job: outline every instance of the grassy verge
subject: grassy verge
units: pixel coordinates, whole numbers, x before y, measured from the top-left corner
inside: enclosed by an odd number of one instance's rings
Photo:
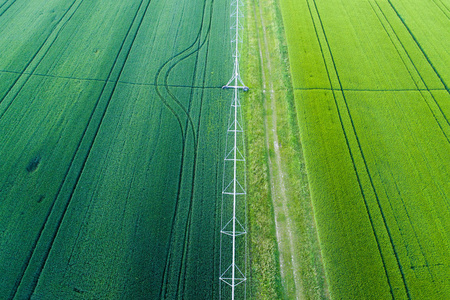
[[[275,227],[268,174],[267,153],[265,143],[264,116],[263,101],[261,95],[261,74],[257,42],[255,35],[256,30],[255,25],[251,18],[247,18],[244,55],[248,59],[245,63],[245,79],[251,90],[245,95],[243,103],[246,129],[247,163],[248,211],[250,240],[249,238],[251,265],[251,279],[250,292],[252,296],[258,299],[272,299],[281,297],[281,283],[279,273],[278,256],[275,233]],[[247,1],[246,9],[250,11],[251,1]]]
[[[244,72],[245,80],[251,89],[245,96],[244,108],[247,125],[248,168],[250,239],[252,263],[252,295],[258,298],[293,298],[297,296],[308,299],[326,298],[327,294],[311,203],[308,182],[299,133],[283,25],[277,1],[269,0],[247,0],[246,5],[246,38],[243,64],[246,66]]]

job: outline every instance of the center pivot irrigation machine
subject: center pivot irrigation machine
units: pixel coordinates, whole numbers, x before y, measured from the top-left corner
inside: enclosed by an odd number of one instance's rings
[[[239,45],[242,43],[242,39],[240,36],[239,31],[243,29],[242,24],[241,26],[240,21],[243,17],[240,7],[244,6],[243,5],[240,0],[233,0],[231,3],[231,12],[232,25],[230,28],[232,32],[233,37],[231,41],[232,46],[234,63],[233,74],[231,78],[226,85],[221,88],[226,89],[243,89],[243,91],[248,91],[249,89],[243,82],[240,75],[239,61],[240,57]]]
[[[231,31],[232,38],[231,42],[234,62],[233,75],[223,89],[234,89],[230,110],[226,139],[223,178],[221,215],[220,248],[220,275],[219,280],[220,284],[219,295],[220,299],[246,299],[247,267],[247,259],[248,255],[247,246],[246,181],[244,137],[241,107],[239,96],[239,90],[248,91],[249,89],[243,82],[240,75],[239,62],[239,47],[242,41],[239,33],[243,28],[239,20],[243,18],[241,10],[242,4],[240,0],[231,0],[231,18],[232,22]]]

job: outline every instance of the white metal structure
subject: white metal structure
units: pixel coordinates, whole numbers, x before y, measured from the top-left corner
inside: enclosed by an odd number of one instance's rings
[[[240,35],[240,32],[243,28],[239,20],[243,18],[243,15],[240,8],[244,5],[240,0],[232,0],[231,5],[232,11],[231,16],[232,20],[232,24],[231,28],[233,38],[232,39],[233,56],[234,62],[233,74],[231,78],[226,85],[221,88],[226,89],[230,88],[237,89],[242,89],[247,92],[249,89],[243,82],[240,75],[239,63],[240,53],[239,48],[239,44],[242,43],[242,39]]]
[[[224,166],[222,199],[220,253],[220,298],[242,299],[246,299],[246,288],[247,250],[246,225],[247,221],[246,210],[246,185],[244,147],[244,136],[242,124],[242,120],[241,107],[239,97],[239,90],[248,91],[248,87],[243,82],[240,75],[239,64],[239,45],[242,41],[238,31],[242,29],[239,19],[243,17],[240,8],[243,4],[238,0],[233,0],[231,4],[231,12],[232,24],[231,28],[233,37],[232,42],[234,65],[232,77],[222,89],[234,89],[233,97],[230,109],[230,115],[226,138],[226,149],[224,161]]]
[[[230,119],[227,131],[226,152],[224,160],[224,166],[222,199],[220,251],[220,278],[221,284],[220,291],[221,298],[226,299],[243,299],[245,298],[246,290],[245,284],[246,280],[247,258],[246,223],[246,193],[245,160],[243,152],[244,141],[243,130],[241,123],[241,111],[240,102],[238,96],[238,89],[235,89],[230,111]],[[244,284],[244,287],[239,290],[239,296],[236,295],[237,287]],[[224,287],[222,283],[226,283]]]

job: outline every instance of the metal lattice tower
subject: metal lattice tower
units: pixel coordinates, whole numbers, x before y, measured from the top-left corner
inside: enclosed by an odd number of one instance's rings
[[[245,281],[246,283],[247,256],[246,223],[246,181],[245,174],[244,141],[240,104],[236,88],[233,98],[230,111],[230,119],[227,131],[226,153],[224,160],[223,188],[222,193],[221,241],[221,262],[220,267],[221,295],[225,299],[229,299],[228,294],[233,299],[241,299],[245,298],[246,291]],[[237,287],[243,285],[245,286],[239,290],[239,296],[237,296]]]
[[[242,31],[243,27],[240,22],[240,19],[243,19],[242,9],[243,3],[239,0],[232,0],[231,5],[231,12],[232,26],[230,27],[232,35],[232,39],[231,41],[233,53],[234,64],[233,73],[231,78],[226,85],[221,88],[226,89],[230,88],[237,89],[242,89],[247,92],[250,89],[244,84],[240,74],[239,62],[240,56],[239,46],[242,42],[242,39],[240,35],[240,31]]]
[[[246,209],[246,189],[244,133],[242,123],[241,105],[239,98],[239,90],[248,91],[248,87],[244,84],[240,75],[239,62],[239,46],[242,42],[239,33],[243,28],[239,20],[243,18],[241,11],[242,3],[238,0],[233,0],[231,4],[232,34],[232,42],[234,65],[232,77],[223,89],[234,89],[230,110],[229,121],[226,136],[226,149],[224,161],[224,170],[223,179],[220,245],[220,298],[229,299],[246,299],[247,246],[246,229],[247,220]]]

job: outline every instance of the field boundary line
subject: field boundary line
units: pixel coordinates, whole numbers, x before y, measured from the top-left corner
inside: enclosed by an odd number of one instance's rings
[[[190,232],[191,228],[195,189],[195,182],[197,167],[199,137],[201,118],[201,114],[203,106],[203,89],[200,98],[199,112],[198,116],[197,129],[194,131],[194,124],[191,115],[192,101],[194,97],[194,90],[192,87],[189,97],[189,104],[187,110],[188,118],[186,121],[186,127],[188,126],[187,122],[191,123],[193,134],[194,151],[193,156],[191,182],[191,189],[188,210],[184,227],[184,239],[181,263],[175,296],[183,295],[186,281],[187,266],[187,262],[189,250],[189,244],[191,236]],[[206,45],[205,61],[207,61],[208,54],[213,11],[214,11],[214,0],[211,0],[209,13],[208,24],[204,38],[202,41],[202,34],[204,31],[205,15],[203,15],[202,19],[200,35],[196,49],[182,58],[173,65],[171,67],[166,74],[164,84],[168,93],[173,97],[177,97],[172,93],[171,94],[168,84],[168,77],[175,66],[182,61],[195,53],[196,57],[194,71],[192,75],[192,85],[194,85],[197,79],[198,65],[200,51]],[[205,82],[206,69],[205,67],[203,75],[203,82]],[[184,166],[182,166],[182,173],[184,170]],[[205,2],[205,10],[207,11]]]
[[[429,64],[449,94],[450,94],[450,92],[449,88],[439,73],[421,45],[409,27],[401,16],[400,14],[393,4],[391,0],[387,0],[389,4],[400,20],[418,47]]]
[[[181,189],[183,178],[183,172],[185,155],[187,143],[187,127],[190,123],[194,139],[195,142],[195,133],[192,121],[187,110],[176,97],[172,98],[176,105],[181,108],[186,116],[186,129],[183,127],[181,118],[169,104],[169,103],[159,90],[159,87],[164,87],[167,91],[167,87],[164,83],[161,85],[157,82],[163,69],[178,57],[182,55],[194,47],[196,43],[200,40],[203,26],[203,22],[206,8],[206,0],[203,7],[202,19],[195,39],[190,45],[168,59],[160,66],[154,79],[154,86],[159,98],[177,119],[179,123],[181,132],[182,144],[180,166],[180,173],[178,178],[177,195],[172,217],[170,234],[169,235],[166,254],[166,261],[161,280],[162,280],[160,287],[160,293],[159,298],[166,298],[168,281],[171,264],[171,258],[174,245],[173,237],[176,224],[176,220],[178,213],[181,194]],[[189,56],[189,55],[177,61],[168,67],[165,74],[169,73],[172,66],[177,64]],[[177,279],[177,286],[179,285],[179,281]]]
[[[448,91],[444,88],[420,88],[414,89],[415,88],[406,89],[408,88],[398,89],[369,89],[347,88],[339,89],[341,88],[317,87],[295,87],[294,90],[305,91],[316,91],[314,90],[335,91],[362,92],[405,92],[428,91]],[[64,76],[50,74],[32,73],[23,72],[7,70],[0,70],[0,73],[20,74],[33,76],[54,78],[57,79],[65,79],[70,80],[89,81],[114,83],[117,81],[111,80],[107,80],[103,79],[82,77]],[[183,88],[206,89],[220,89],[223,87],[219,85],[215,86],[184,85],[180,84],[169,84],[163,86],[175,88]],[[124,80],[118,80],[117,82],[120,84],[132,85],[141,86],[160,86],[159,84],[144,82],[132,82]],[[283,90],[285,89],[274,89],[275,93],[277,91]]]
[[[422,98],[433,116],[436,122],[440,128],[448,143],[450,143],[450,140],[443,128],[437,117],[435,113],[428,102],[425,96],[422,92],[427,92],[431,97],[438,108],[441,114],[447,123],[450,127],[450,123],[441,106],[431,91],[437,91],[435,90],[429,89],[428,85],[416,65],[414,61],[407,50],[404,44],[400,38],[386,15],[380,6],[377,0],[369,0],[369,3],[383,28],[386,34],[389,38],[392,44],[396,50],[406,69],[407,69],[412,81],[413,81],[416,88],[420,93]],[[397,40],[400,44],[404,53],[405,53],[418,76],[425,87],[425,89],[420,89],[412,74],[407,65],[396,44],[383,23],[375,8],[372,3],[372,1],[377,5],[378,9],[391,29]],[[444,89],[437,89],[442,91],[446,89]]]
[[[41,274],[47,262],[55,240],[63,221],[68,208],[70,204],[77,186],[82,174],[91,150],[107,110],[109,104],[116,87],[117,83],[113,87],[109,94],[107,102],[100,117],[98,124],[91,125],[94,116],[98,110],[99,104],[106,90],[107,82],[105,83],[85,129],[74,153],[69,167],[66,172],[50,208],[50,215],[53,215],[55,207],[72,172],[76,172],[74,182],[70,190],[70,194],[67,199],[62,205],[62,212],[59,216],[55,216],[56,220],[56,228],[52,229],[48,229],[51,239],[48,245],[42,245],[44,253],[43,257],[39,258],[38,266],[38,270],[32,271],[31,280],[28,287],[24,288],[26,294],[25,298],[29,298],[34,292],[38,283]],[[132,28],[138,15],[145,0],[142,0],[123,40],[119,50],[108,74],[108,79],[113,75],[114,71],[117,67],[117,62],[122,53]],[[145,16],[151,0],[147,0],[148,2],[133,37],[129,47],[123,59],[123,63],[117,75],[114,76],[120,77],[140,27]],[[23,279],[27,274],[28,265],[33,258],[37,247],[34,247],[29,257],[27,265],[13,292],[12,297],[13,299],[22,284]],[[78,171],[72,171],[75,161],[78,155],[85,156],[80,158],[82,161],[81,166]],[[86,153],[80,154],[80,149],[83,143],[90,143]],[[45,231],[48,223],[45,223],[35,243],[37,245]],[[86,137],[89,129],[94,126],[94,132],[90,141],[86,141]]]
[[[446,89],[445,88],[437,89],[422,89],[424,88],[416,89],[366,89],[344,88],[343,89],[337,88],[328,88],[324,87],[310,88],[306,88],[296,87],[298,88],[294,88],[294,90],[303,91],[321,91],[319,90],[328,91],[334,91],[341,92],[339,91],[350,92],[407,92],[428,91],[446,91]]]
[[[110,80],[94,78],[81,77],[67,76],[63,76],[50,74],[30,73],[20,72],[18,71],[0,70],[0,73],[21,74],[42,77],[47,77],[57,79],[77,80],[80,81],[92,81],[104,83],[114,83],[118,82],[120,84],[140,86],[155,86],[155,83],[137,82],[132,82],[124,80]],[[181,88],[207,89],[218,89],[223,87],[221,86],[204,86],[192,85],[172,84],[168,83],[166,87]]]
[[[393,240],[391,231],[388,227],[386,217],[381,206],[380,200],[374,184],[373,179],[370,173],[368,165],[364,154],[362,148],[361,143],[358,137],[355,126],[345,94],[342,83],[340,79],[336,64],[331,50],[323,23],[317,6],[316,0],[312,0],[322,29],[325,40],[331,59],[334,71],[337,78],[338,82],[347,112],[358,147],[361,156],[364,164],[365,172],[367,173],[371,187],[375,197],[378,208],[382,218],[386,233],[388,234],[390,245],[394,253],[395,259],[396,257],[397,266],[400,272],[405,290],[407,298],[411,300],[411,297],[402,265],[401,265],[399,256]],[[388,274],[386,274],[391,290],[391,295],[394,297],[393,291],[390,282]],[[362,193],[363,191],[362,185],[360,185],[361,191]],[[354,165],[355,170],[356,172],[356,165]],[[350,145],[348,145],[350,152]],[[381,254],[381,250],[380,248],[380,256]],[[369,210],[367,205],[368,212]]]
[[[50,49],[58,38],[60,33],[75,14],[84,1],[85,0],[74,0],[66,11],[58,21],[53,28],[50,33],[23,69],[22,74],[15,80],[7,91],[2,99],[0,99],[0,107],[7,97],[11,98],[9,102],[0,114],[0,120],[10,107],[19,93],[20,93],[30,78],[32,73],[35,71],[47,54]],[[78,6],[74,6],[78,1]],[[27,68],[31,70],[27,73]],[[66,20],[62,20],[68,16]],[[16,89],[16,91],[12,90]]]

